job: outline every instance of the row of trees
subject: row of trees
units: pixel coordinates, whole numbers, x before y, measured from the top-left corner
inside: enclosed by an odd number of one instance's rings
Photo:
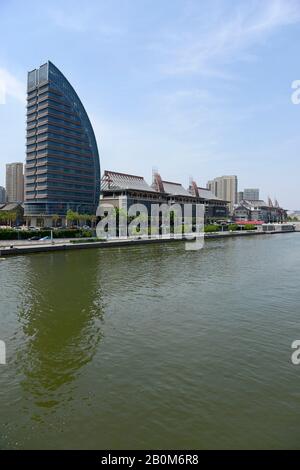
[[[18,216],[16,212],[12,211],[0,211],[0,225],[7,225],[11,226],[15,224],[17,220]]]
[[[76,225],[80,226],[89,224],[91,227],[95,227],[97,219],[97,215],[84,214],[80,214],[71,210],[67,210],[66,218],[68,225]],[[58,216],[54,215],[53,217],[52,215],[53,222],[54,224],[58,223],[56,222],[61,218]]]
[[[76,225],[80,226],[85,225],[89,225],[92,227],[96,226],[97,216],[96,215],[84,214],[80,214],[71,210],[68,210],[66,218],[68,225]],[[17,212],[11,211],[0,211],[0,225],[4,225],[11,226],[15,224],[18,220],[18,216]],[[52,215],[53,227],[57,227],[58,223],[61,219],[61,216],[56,214]]]

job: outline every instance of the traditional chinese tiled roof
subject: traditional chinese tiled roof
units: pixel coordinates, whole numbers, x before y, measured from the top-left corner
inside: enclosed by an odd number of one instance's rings
[[[187,196],[191,197],[191,195],[180,183],[170,182],[162,180],[163,185],[165,194],[166,193],[169,194],[176,196]]]
[[[143,177],[139,176],[122,173],[110,171],[106,170],[102,178],[101,183],[101,191],[114,190],[122,190],[129,189],[145,191],[154,192],[154,190],[147,183]]]
[[[9,204],[0,205],[0,210],[3,211],[12,211],[20,208],[22,206],[18,203],[7,203]]]
[[[229,201],[224,201],[221,199],[215,196],[214,193],[210,190],[206,188],[198,187],[195,181],[192,181],[190,184],[189,190],[192,195],[196,197],[198,197],[205,200],[213,200],[221,202],[227,202]]]
[[[217,200],[221,201],[221,199],[220,199],[213,194],[210,190],[203,188],[198,187],[198,189],[199,197],[204,199],[211,200]]]

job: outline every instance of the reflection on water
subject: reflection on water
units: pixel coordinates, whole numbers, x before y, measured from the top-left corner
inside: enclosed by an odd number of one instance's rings
[[[26,280],[18,313],[18,317],[25,337],[24,343],[20,344],[15,356],[16,369],[22,378],[20,383],[25,392],[25,401],[31,395],[37,407],[50,408],[62,403],[64,399],[72,401],[72,387],[66,388],[66,384],[72,383],[82,367],[92,360],[95,350],[102,336],[103,306],[101,292],[101,287],[98,283],[97,274],[97,266],[94,262],[89,265],[89,259],[82,265],[79,258],[65,254],[57,258],[52,256],[27,258],[32,262],[27,263]]]

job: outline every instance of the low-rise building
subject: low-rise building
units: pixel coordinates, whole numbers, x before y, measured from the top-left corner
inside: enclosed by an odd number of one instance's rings
[[[196,205],[197,201],[198,203],[197,197],[192,194],[186,189],[185,189],[181,183],[167,181],[162,179],[159,173],[155,172],[153,175],[153,182],[151,187],[157,192],[163,193],[164,200],[169,204],[178,204],[182,206],[182,207],[186,204]]]
[[[105,170],[101,180],[101,187],[100,204],[103,202],[110,204],[117,208],[123,209],[121,208],[127,209],[134,204],[140,203],[146,206],[149,212],[153,203],[160,204],[166,201],[163,194],[149,186],[143,177],[129,174]]]
[[[193,195],[205,205],[205,217],[206,221],[223,220],[227,219],[229,215],[229,206],[230,202],[219,198],[214,195],[209,189],[205,188],[199,187],[195,181],[190,182],[189,192]]]
[[[186,204],[191,204],[193,213],[195,215],[194,207],[198,204],[203,204],[205,207],[205,215],[206,219],[226,219],[229,213],[228,202],[217,198],[212,192],[207,189],[199,187],[193,180],[188,189],[185,189],[181,183],[167,181],[162,179],[158,172],[153,173],[153,181],[151,186],[145,181],[145,177],[105,170],[101,182],[101,189],[100,204],[105,202],[119,208],[127,208],[127,210],[134,204],[140,203],[147,207],[149,215],[151,214],[151,208],[153,204],[179,204],[182,208]]]
[[[290,211],[288,212],[288,216],[290,219],[294,219],[294,221],[300,221],[300,211],[298,210],[294,211]]]
[[[267,204],[264,200],[252,201],[243,200],[242,202],[235,207],[233,216],[235,221],[262,221],[267,223],[270,222],[282,222],[286,220],[287,216],[287,211],[280,207],[278,203],[274,205],[270,200]]]
[[[20,225],[23,223],[24,217],[24,210],[23,205],[22,205],[18,203],[8,203],[6,204],[1,204],[0,207],[0,225]]]

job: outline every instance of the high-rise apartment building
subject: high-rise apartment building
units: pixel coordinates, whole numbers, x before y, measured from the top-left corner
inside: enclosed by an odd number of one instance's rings
[[[24,201],[24,184],[23,163],[12,163],[6,164],[6,196],[7,202],[18,202],[20,203]]]
[[[257,188],[246,188],[248,189],[244,189],[244,195],[243,199],[249,201],[259,201],[259,189]]]
[[[39,68],[28,73],[27,98],[27,142],[25,184],[25,215],[32,225],[36,225],[36,217],[42,218],[47,225],[51,223],[52,216],[57,215],[64,219],[68,209],[82,213],[95,214],[99,202],[100,190],[100,165],[97,145],[93,129],[87,114],[78,96],[72,86],[60,71],[50,61]]]
[[[229,206],[231,214],[233,212],[234,206],[237,202],[238,181],[237,176],[222,176],[216,178],[212,180],[207,183],[207,188],[217,197],[230,203]]]
[[[243,191],[239,191],[237,197],[237,203],[240,203],[244,198],[244,193]]]
[[[6,191],[4,187],[0,186],[0,204],[5,204],[6,202]]]

